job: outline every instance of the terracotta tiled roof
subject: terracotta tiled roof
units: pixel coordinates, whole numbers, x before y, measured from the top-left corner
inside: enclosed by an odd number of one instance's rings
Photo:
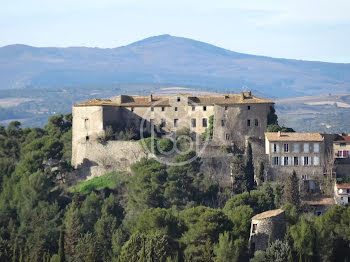
[[[265,132],[265,138],[271,142],[276,141],[292,141],[299,142],[297,141],[304,142],[318,142],[323,141],[323,138],[320,133],[305,133],[287,132]]]
[[[194,104],[199,105],[214,105],[247,104],[254,104],[259,103],[272,104],[274,102],[260,98],[254,96],[249,93],[241,94],[231,94],[227,95],[221,94],[199,95],[195,96],[190,94],[180,94],[177,96],[184,96],[188,98],[188,104],[190,105]],[[126,106],[169,106],[169,99],[177,95],[153,95],[151,100],[149,96],[128,96],[124,95],[108,99],[95,99],[85,102],[74,105],[77,106],[93,106],[97,105]]]
[[[350,135],[340,135],[333,141],[336,142],[349,142],[350,144]]]
[[[253,217],[252,216],[252,220],[259,220],[264,219],[270,217],[276,216],[284,212],[284,210],[280,209],[274,209],[276,210],[271,210],[258,214]]]
[[[337,189],[350,189],[350,183],[344,183],[342,184],[336,184]]]

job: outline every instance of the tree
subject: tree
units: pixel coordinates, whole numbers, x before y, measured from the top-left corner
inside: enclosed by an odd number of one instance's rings
[[[259,163],[257,173],[256,175],[257,185],[260,186],[262,185],[265,179],[265,175],[264,171],[265,173],[264,163],[263,161],[259,161]]]
[[[282,242],[281,240],[277,240],[271,244],[266,250],[266,261],[273,262],[283,262],[290,261],[291,257],[291,249],[288,243],[286,242]]]
[[[278,117],[275,112],[275,110],[273,106],[270,106],[270,110],[268,115],[267,118],[267,125],[278,125]]]
[[[133,174],[129,187],[130,192],[129,195],[129,203],[128,208],[131,208],[135,210],[141,211],[148,208],[155,207],[164,207],[164,186],[167,178],[166,167],[154,159],[149,159],[143,158],[138,162],[132,165],[131,167]]]
[[[239,261],[239,258],[243,250],[244,250],[245,242],[242,237],[235,240],[232,237],[229,232],[225,232],[219,235],[219,241],[214,247],[214,253],[216,257],[215,257],[214,261],[217,262],[227,262],[225,261],[235,262]]]
[[[248,191],[253,190],[255,182],[254,179],[254,170],[253,159],[251,143],[249,142],[248,141],[247,146],[245,152],[245,172],[247,188]]]
[[[59,258],[59,262],[66,262],[65,254],[64,249],[64,230],[61,230],[60,233],[59,241],[58,254]]]
[[[181,238],[181,242],[185,244],[186,248],[185,248],[184,252],[186,259],[195,261],[201,259],[203,253],[206,248],[206,243],[207,239],[210,239],[211,243],[217,243],[219,238],[219,234],[224,232],[232,230],[232,224],[231,222],[222,211],[201,206],[185,210],[180,213],[180,216],[183,220],[188,230],[183,233]]]
[[[284,195],[285,201],[292,204],[296,206],[297,209],[301,208],[300,207],[300,201],[299,186],[299,182],[295,171],[293,170],[292,174],[288,177],[284,191]]]
[[[231,168],[231,176],[233,183],[233,189],[234,193],[239,194],[248,190],[247,184],[244,166],[243,165],[243,161],[241,156],[239,155],[235,155],[232,161],[230,166]]]

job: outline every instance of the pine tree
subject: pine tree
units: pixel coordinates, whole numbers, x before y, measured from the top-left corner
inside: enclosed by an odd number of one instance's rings
[[[64,262],[66,261],[65,257],[64,246],[64,231],[62,230],[60,231],[59,244],[58,254],[59,256],[59,262]]]
[[[64,243],[65,254],[70,258],[75,254],[75,249],[78,242],[82,235],[83,231],[83,225],[81,216],[80,211],[78,208],[78,204],[74,198],[72,203],[71,203],[69,208],[65,215],[65,225],[66,231]]]
[[[231,170],[232,186],[234,193],[239,194],[243,192],[247,191],[247,185],[244,167],[242,157],[239,155],[235,155],[232,161],[230,166]]]
[[[262,161],[260,161],[259,164],[256,177],[257,182],[258,186],[261,186],[263,184],[264,180],[264,162]]]
[[[295,171],[293,170],[292,174],[289,176],[284,190],[284,195],[285,201],[294,205],[299,209],[300,207],[300,203],[299,184],[298,179]]]
[[[247,190],[249,191],[254,189],[254,169],[252,152],[252,148],[250,143],[248,142],[245,152],[245,173],[247,184]]]

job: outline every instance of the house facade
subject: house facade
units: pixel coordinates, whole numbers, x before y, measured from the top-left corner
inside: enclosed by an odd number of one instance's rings
[[[323,174],[324,155],[325,149],[323,137],[318,133],[306,133],[284,132],[267,132],[265,135],[265,152],[268,156],[269,168],[269,173],[272,180],[279,179],[283,180],[295,170],[299,178],[300,179],[306,181],[314,181],[319,179]],[[313,186],[312,183],[310,183],[311,190]]]
[[[350,176],[350,136],[348,135],[343,134],[341,135],[337,135],[333,141],[333,148],[335,163],[335,170],[337,177],[341,177]]]
[[[350,202],[350,183],[345,183],[343,184],[335,184],[334,193],[334,198],[337,204],[346,205],[348,205]]]

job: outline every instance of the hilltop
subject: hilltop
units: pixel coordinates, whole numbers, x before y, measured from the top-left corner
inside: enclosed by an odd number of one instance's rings
[[[0,89],[7,89],[34,87],[39,87],[92,85],[102,85],[114,83],[126,83],[171,84],[183,86],[194,85],[203,88],[229,89],[233,92],[246,88],[275,97],[282,97],[325,94],[332,93],[346,93],[350,91],[350,64],[327,63],[275,58],[244,54],[235,52],[202,42],[190,39],[168,35],[161,35],[148,38],[125,46],[104,49],[100,48],[76,47],[61,48],[49,47],[35,47],[23,45],[11,45],[0,48]]]

